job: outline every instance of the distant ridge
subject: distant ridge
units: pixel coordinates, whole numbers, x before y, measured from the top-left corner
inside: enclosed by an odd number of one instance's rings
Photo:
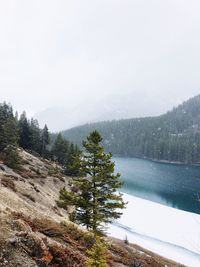
[[[91,99],[83,100],[75,106],[70,108],[70,104],[69,106],[66,102],[66,106],[62,107],[52,107],[44,110],[34,115],[34,118],[38,120],[41,126],[47,125],[51,131],[55,132],[72,128],[81,125],[88,123],[91,123],[116,119],[126,119],[136,117],[144,117],[150,115],[155,116],[160,115],[169,109],[169,107],[173,105],[174,101],[170,100],[166,101],[164,97],[159,97],[159,100],[154,97],[141,93],[136,95],[132,92],[130,93],[125,93],[122,95],[118,94],[106,96],[101,96],[97,99]]]
[[[100,122],[87,124],[64,131],[61,133],[69,140],[80,145],[82,140],[87,136],[89,132],[95,129],[99,130],[104,138],[104,145],[107,151],[110,151],[114,154],[122,156],[129,156],[152,159],[194,164],[200,164],[200,95],[197,95],[168,112],[162,115],[154,117],[150,117],[118,120]]]

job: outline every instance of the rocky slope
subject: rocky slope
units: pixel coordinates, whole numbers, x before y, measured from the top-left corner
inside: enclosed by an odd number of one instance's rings
[[[39,158],[21,150],[20,153],[22,160],[21,168],[17,171],[12,170],[0,162],[0,266],[13,267],[45,267],[49,266],[54,267],[84,267],[87,256],[87,250],[94,242],[92,235],[76,225],[69,222],[67,211],[56,206],[56,201],[58,198],[60,188],[64,186],[70,190],[70,183],[71,178],[63,175],[61,168],[54,163]],[[127,266],[138,267],[145,267],[149,266],[158,267],[170,267],[181,266],[135,245],[126,244],[122,241],[110,238],[106,238],[109,250],[108,254],[109,260],[109,266],[123,267]]]

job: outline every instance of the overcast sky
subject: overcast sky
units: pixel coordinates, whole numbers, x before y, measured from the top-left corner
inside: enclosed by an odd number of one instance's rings
[[[0,1],[0,92],[1,100],[10,101],[14,107],[20,111],[26,109],[30,115],[53,106],[73,107],[88,98],[93,99],[98,99],[106,96],[122,94],[130,94],[148,98],[165,99],[166,108],[181,102],[181,101],[200,93],[200,0],[195,0],[69,0],[23,0]],[[151,106],[145,108],[151,115]]]

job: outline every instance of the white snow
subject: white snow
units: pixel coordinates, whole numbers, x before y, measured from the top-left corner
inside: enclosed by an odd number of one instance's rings
[[[124,240],[127,234],[128,241],[142,246],[163,256],[190,267],[200,267],[200,215],[183,211],[166,206],[136,197],[124,193],[124,200],[128,202],[127,208],[124,210],[121,218],[110,226],[108,231],[110,235]]]

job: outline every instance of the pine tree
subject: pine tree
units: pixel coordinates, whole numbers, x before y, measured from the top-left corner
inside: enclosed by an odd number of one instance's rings
[[[13,118],[13,112],[12,107],[4,102],[3,104],[0,104],[0,152],[1,152],[5,149],[9,142],[8,138],[10,137],[5,133],[5,131],[8,127],[5,125],[9,123],[8,121],[12,122],[11,121]],[[14,134],[18,134],[16,133],[18,132],[13,129],[14,132],[12,134],[12,129],[10,133],[13,135]]]
[[[6,122],[5,122],[3,127],[5,138],[5,146],[11,145],[16,147],[18,143],[19,138],[18,131],[17,122],[15,117],[12,117],[8,118]]]
[[[75,183],[79,190],[78,194],[73,192],[61,191],[60,199],[59,203],[63,206],[74,205],[76,206],[76,215],[75,217],[76,221],[84,225],[89,229],[92,229],[96,233],[104,229],[106,224],[120,217],[122,213],[118,210],[124,208],[125,204],[122,198],[122,194],[116,192],[122,186],[122,182],[119,180],[120,174],[114,174],[114,170],[115,164],[111,160],[112,156],[111,153],[105,155],[103,146],[101,144],[102,138],[98,132],[94,130],[83,143],[85,151],[80,163],[81,167],[81,171],[85,174],[86,178],[76,178]]]
[[[41,139],[41,130],[40,130],[38,121],[32,118],[30,124],[30,137],[31,135],[30,142],[31,142],[30,147],[31,145],[30,149],[38,153],[40,153]]]
[[[4,127],[5,119],[3,115],[2,108],[0,105],[0,152],[2,152],[5,147],[5,139],[4,130],[3,125]]]
[[[77,145],[75,147],[73,143],[72,145],[71,143],[68,156],[65,167],[65,174],[71,176],[77,177],[81,177],[83,174],[81,170],[81,159],[82,153],[79,149]]]
[[[88,256],[89,254],[89,259],[87,260],[86,265],[88,267],[108,267],[107,260],[107,247],[104,242],[104,241],[99,238],[101,237],[96,237],[96,241],[94,245],[88,251],[87,249]]]
[[[60,133],[59,133],[56,138],[55,142],[52,149],[52,153],[54,157],[54,161],[55,160],[60,164],[64,166],[65,166],[68,158],[69,152],[69,148],[70,146],[68,141],[64,139]]]
[[[19,146],[23,148],[24,149],[31,149],[31,132],[30,125],[25,113],[24,111],[20,117],[18,124],[19,130]]]
[[[20,159],[21,159],[20,157],[16,146],[8,145],[4,150],[4,159],[3,157],[4,164],[5,164],[11,168],[16,169],[19,167],[20,163]]]
[[[0,105],[0,124],[1,122],[0,129],[0,138],[1,138],[0,142],[0,146],[1,158],[5,164],[12,168],[17,168],[19,164],[20,158],[18,152],[18,135],[17,120],[13,115],[12,107],[11,106],[6,104],[7,103],[4,103]]]
[[[49,153],[50,150],[48,146],[49,146],[50,142],[50,137],[47,125],[46,124],[42,131],[41,140],[41,153],[42,157],[48,157]]]
[[[60,164],[64,167],[66,176],[67,175],[76,176],[80,176],[80,162],[81,152],[78,147],[78,146],[71,143],[65,139],[63,138],[61,133],[59,133],[56,138],[51,152],[53,160],[57,161]]]

